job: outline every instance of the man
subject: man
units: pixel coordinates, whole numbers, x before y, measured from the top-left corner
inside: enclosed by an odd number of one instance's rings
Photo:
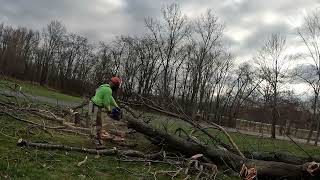
[[[110,114],[113,109],[116,108],[119,110],[119,108],[117,104],[112,95],[114,93],[118,90],[121,83],[121,79],[117,77],[112,77],[110,83],[101,85],[96,91],[95,96],[91,98],[91,100],[89,104],[90,124],[91,132],[91,134],[93,137],[96,129],[96,137],[97,143],[102,144],[101,141],[102,121],[102,109],[105,108],[109,114]],[[95,127],[97,128],[94,128],[93,124],[94,120],[96,122]]]

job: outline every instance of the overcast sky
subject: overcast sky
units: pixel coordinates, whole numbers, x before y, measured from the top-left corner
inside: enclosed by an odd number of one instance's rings
[[[59,20],[67,27],[68,31],[78,33],[87,37],[92,41],[96,42],[101,41],[112,41],[116,36],[123,35],[136,35],[143,34],[147,31],[144,25],[144,17],[160,18],[160,9],[165,5],[175,2],[181,6],[183,13],[192,19],[204,12],[209,8],[220,18],[220,22],[224,23],[226,28],[224,38],[225,43],[235,55],[238,61],[249,60],[264,43],[271,33],[281,33],[287,36],[287,41],[291,52],[302,50],[301,41],[296,35],[296,28],[302,24],[304,16],[308,13],[320,7],[320,0],[164,0],[160,1],[156,0],[0,0],[0,22],[10,25],[27,27],[40,30],[52,20]],[[305,86],[294,85],[297,92],[304,92],[307,87]]]
[[[287,35],[292,49],[295,50],[299,40],[295,36],[295,28],[301,24],[306,13],[319,7],[319,0],[217,0],[164,0],[160,1],[154,0],[0,0],[0,22],[7,24],[18,26],[25,26],[31,28],[40,30],[52,20],[58,20],[64,23],[67,28],[70,32],[75,32],[88,37],[91,41],[110,41],[115,37],[123,34],[136,35],[145,33],[144,20],[145,17],[153,17],[158,18],[160,15],[160,8],[165,5],[174,2],[180,4],[183,11],[189,18],[193,18],[203,13],[209,8],[213,10],[220,19],[226,26],[224,39],[227,46],[229,46],[238,58],[243,59],[249,59],[263,43],[271,33],[275,33],[280,32]]]

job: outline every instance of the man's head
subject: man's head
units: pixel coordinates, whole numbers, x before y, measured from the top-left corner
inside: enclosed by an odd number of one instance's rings
[[[118,89],[122,81],[121,80],[119,77],[114,76],[113,78],[112,76],[110,83],[111,89],[116,90]]]

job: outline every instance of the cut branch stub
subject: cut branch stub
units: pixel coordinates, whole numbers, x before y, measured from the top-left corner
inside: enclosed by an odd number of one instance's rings
[[[239,174],[240,177],[245,180],[252,180],[257,176],[257,172],[256,168],[252,167],[253,168],[248,168],[244,163]]]

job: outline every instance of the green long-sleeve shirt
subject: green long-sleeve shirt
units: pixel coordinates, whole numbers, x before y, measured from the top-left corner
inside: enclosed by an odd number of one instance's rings
[[[114,107],[118,107],[118,106],[114,99],[112,95],[112,89],[111,89],[109,84],[103,84],[97,89],[94,97],[92,97],[91,101],[96,105],[100,107],[103,107],[110,111],[112,110],[110,109]]]

